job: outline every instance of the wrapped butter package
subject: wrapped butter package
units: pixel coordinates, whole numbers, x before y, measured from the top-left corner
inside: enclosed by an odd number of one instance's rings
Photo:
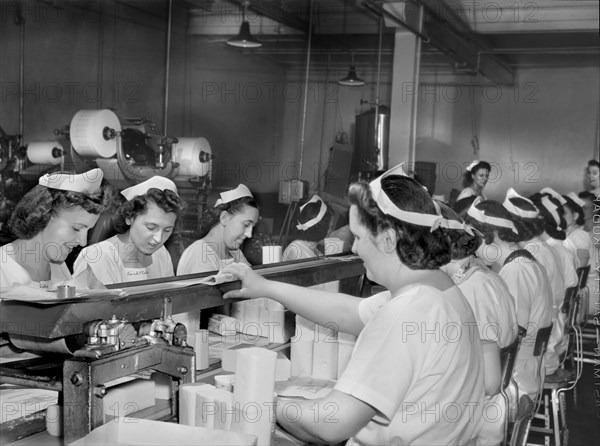
[[[241,322],[238,328],[239,332],[252,336],[258,336],[268,338],[268,341],[274,343],[283,343],[289,341],[290,337],[289,331],[286,325],[286,311],[284,306],[273,300],[265,298],[257,298],[255,299],[237,302],[232,305],[232,316]]]
[[[228,316],[221,314],[215,314],[210,317],[208,324],[208,330],[214,333],[218,334],[222,336],[226,336],[235,335],[240,324],[240,323],[236,318]]]

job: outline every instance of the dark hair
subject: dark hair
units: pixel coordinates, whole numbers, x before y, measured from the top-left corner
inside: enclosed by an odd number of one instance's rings
[[[576,225],[582,226],[585,224],[583,208],[568,196],[562,196],[567,201],[563,206],[569,208],[573,214],[576,214],[577,216],[575,220]]]
[[[113,220],[113,225],[117,233],[121,234],[125,233],[130,229],[130,225],[125,221],[128,219],[134,220],[137,216],[147,212],[149,203],[153,203],[166,213],[175,213],[178,220],[185,207],[185,202],[174,192],[168,189],[162,190],[155,188],[150,188],[146,194],[136,196],[132,199],[123,203],[117,210]]]
[[[227,203],[221,204],[212,208],[205,209],[199,223],[200,228],[196,238],[200,239],[206,236],[211,229],[220,221],[220,215],[224,210],[230,214],[235,214],[241,212],[245,206],[253,207],[259,209],[258,204],[254,198],[245,196]]]
[[[471,185],[474,181],[472,175],[476,174],[479,169],[486,169],[489,173],[491,170],[491,165],[487,162],[483,161],[479,161],[476,165],[471,168],[471,170],[466,170],[463,174],[463,187],[467,187]]]
[[[89,213],[98,215],[110,206],[110,188],[104,185],[92,194],[48,188],[37,184],[33,189],[26,193],[16,206],[9,222],[9,228],[16,236],[22,239],[30,239],[46,228],[50,219],[63,209],[68,209],[79,206]]]
[[[463,198],[459,200],[454,204],[453,209],[459,216],[464,218],[464,216],[472,204],[478,197],[475,195],[471,195],[471,196]]]
[[[466,214],[464,218],[466,223],[472,226],[483,234],[483,237],[486,244],[491,244],[494,239],[494,235],[497,234],[499,239],[505,242],[514,243],[521,241],[520,235],[514,233],[512,229],[481,222]],[[510,221],[512,221],[512,215],[505,209],[501,203],[493,200],[485,200],[476,205],[476,208],[481,211],[486,215],[491,217],[500,218]]]
[[[545,224],[542,217],[527,218],[519,216],[510,212],[508,212],[521,238],[521,241],[527,241],[543,233]],[[534,212],[540,210],[527,199],[520,197],[513,197],[508,199],[513,205],[522,210]]]
[[[436,269],[450,261],[450,249],[442,231],[439,229],[432,231],[427,227],[407,223],[385,214],[379,209],[372,196],[371,190],[367,183],[361,182],[351,184],[349,191],[349,202],[357,207],[360,222],[368,229],[372,236],[376,236],[381,231],[389,228],[395,230],[398,238],[396,251],[402,263],[412,269]],[[427,191],[415,180],[405,176],[391,175],[381,180],[382,189],[394,204],[405,211],[435,215],[436,211],[434,204]]]
[[[328,233],[330,220],[331,220],[331,212],[329,208],[327,208],[326,212],[321,220],[313,226],[305,230],[294,229],[293,240],[318,241],[322,241]],[[300,223],[304,223],[314,218],[319,214],[321,206],[321,202],[315,202],[311,203],[308,203],[299,214],[297,219]]]
[[[594,159],[593,159],[589,161],[588,162],[587,166],[588,168],[594,166],[599,168],[600,170],[600,162]]]
[[[441,228],[447,240],[450,247],[451,259],[455,260],[462,259],[474,254],[483,240],[476,234],[471,235],[464,230],[458,229]],[[452,209],[443,203],[438,202],[443,217],[449,220],[453,220],[462,223],[464,223],[463,219]]]
[[[539,209],[541,218],[543,219],[544,225],[544,229],[549,236],[558,240],[565,240],[567,234],[563,231],[566,229],[566,221],[564,217],[564,209],[558,200],[549,194],[536,194],[530,197],[530,198]],[[557,223],[549,210],[544,205],[542,201],[544,197],[548,198],[552,204],[556,205],[556,211],[559,217],[559,223]]]

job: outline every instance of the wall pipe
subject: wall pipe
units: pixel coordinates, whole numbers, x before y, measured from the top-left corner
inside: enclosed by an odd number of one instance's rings
[[[169,88],[170,66],[170,59],[171,37],[172,13],[172,0],[168,0],[168,14],[167,33],[166,50],[165,73],[164,105],[163,118],[163,132],[166,136],[168,132],[168,108]]]
[[[300,151],[299,166],[299,172],[298,179],[302,179],[303,161],[303,157],[305,141],[305,134],[306,120],[307,108],[308,86],[310,66],[312,35],[313,6],[313,0],[310,1],[309,18],[309,25],[308,40],[307,57],[305,75],[305,87],[303,105],[302,121],[301,134]]]

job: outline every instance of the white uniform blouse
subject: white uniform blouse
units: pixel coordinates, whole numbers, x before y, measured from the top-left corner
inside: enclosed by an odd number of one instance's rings
[[[511,294],[515,298],[517,311],[518,324],[527,329],[528,334],[523,341],[518,354],[513,375],[518,385],[519,392],[528,394],[534,398],[540,385],[537,379],[537,369],[540,361],[533,356],[533,350],[538,329],[549,326],[553,318],[553,309],[552,294],[550,288],[550,283],[545,270],[537,261],[534,261],[521,257],[503,266],[499,273],[507,285]],[[544,376],[544,370],[542,366],[542,380]]]
[[[359,307],[361,318],[366,325],[359,336],[351,358],[335,388],[364,402],[376,409],[377,414],[349,443],[380,445],[399,444],[464,445],[476,437],[480,429],[484,399],[483,364],[479,338],[473,313],[468,303],[457,288],[453,287],[443,292],[425,285],[412,285],[404,288],[394,297],[387,291],[364,300]]]
[[[106,240],[89,246],[83,249],[77,258],[74,265],[74,277],[84,272],[86,268],[90,268],[98,280],[105,285],[128,282],[167,277],[174,276],[173,266],[170,255],[163,245],[151,255],[152,262],[147,266],[135,268],[126,266],[119,254],[119,251],[115,245],[120,243],[116,235]]]
[[[202,239],[196,241],[186,248],[180,259],[177,270],[177,275],[181,275],[221,270],[225,266],[233,261],[250,265],[241,250],[230,250],[231,258],[227,259],[221,259],[216,248],[213,243],[206,242]]]
[[[14,260],[10,255],[10,243],[0,247],[0,291],[4,291],[17,286],[21,286],[25,285],[43,289],[51,288],[55,285],[71,279],[71,274],[68,268],[64,262],[59,264],[54,263],[50,263],[50,268],[51,276],[50,280],[37,282],[33,280],[27,270]]]

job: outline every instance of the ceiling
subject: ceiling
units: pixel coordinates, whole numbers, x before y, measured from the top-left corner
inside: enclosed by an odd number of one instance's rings
[[[457,73],[474,76],[480,74],[495,82],[506,84],[514,83],[514,73],[523,68],[599,66],[600,43],[598,20],[599,2],[594,0],[412,0],[408,2],[365,0],[250,0],[247,17],[253,35],[263,42],[262,47],[245,51],[271,58],[287,68],[300,70],[305,66],[310,30],[311,70],[328,69],[332,66],[348,66],[353,58],[358,70],[377,66],[380,43],[382,72],[391,68],[396,31],[419,33],[422,40],[421,73]],[[190,16],[189,32],[208,43],[222,43],[237,34],[242,18],[241,2],[237,0],[182,0],[189,6]]]

